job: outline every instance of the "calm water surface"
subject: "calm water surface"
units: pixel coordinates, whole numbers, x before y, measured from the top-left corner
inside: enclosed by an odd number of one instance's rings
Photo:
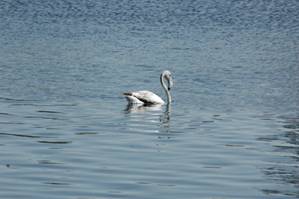
[[[298,1],[183,1],[76,1],[59,1],[0,1],[0,198],[104,198],[150,199],[155,198],[201,198],[218,199],[245,198],[292,199],[299,198],[299,56],[299,5]],[[171,106],[155,107],[128,107],[120,93],[128,90],[149,89],[163,96],[159,81],[160,72],[165,69],[172,71],[176,83],[172,91],[174,101]]]

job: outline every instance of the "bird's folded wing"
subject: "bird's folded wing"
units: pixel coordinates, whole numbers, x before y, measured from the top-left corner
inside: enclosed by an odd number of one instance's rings
[[[132,96],[133,96],[137,98],[141,101],[145,103],[146,104],[163,104],[164,102],[159,96],[154,93],[153,92],[144,90],[144,91],[131,92]]]

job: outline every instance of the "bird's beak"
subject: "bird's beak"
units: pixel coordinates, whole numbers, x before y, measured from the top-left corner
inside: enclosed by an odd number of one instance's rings
[[[170,91],[173,86],[173,82],[172,78],[169,78],[168,83],[168,91]]]

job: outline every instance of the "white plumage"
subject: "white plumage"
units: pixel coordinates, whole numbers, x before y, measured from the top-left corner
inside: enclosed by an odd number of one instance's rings
[[[126,92],[124,94],[129,104],[136,104],[149,105],[160,104],[162,105],[166,103],[159,97],[159,96],[154,93],[150,91],[144,90],[140,91],[128,92]],[[163,88],[166,93],[168,103],[171,103],[171,99],[170,90],[173,84],[171,73],[168,71],[163,71],[160,77],[160,81]],[[166,80],[168,85],[166,86],[165,80]]]
[[[129,102],[129,103],[136,104],[163,104],[165,103],[159,96],[152,92],[151,91],[143,90],[144,91],[140,91],[124,93]]]

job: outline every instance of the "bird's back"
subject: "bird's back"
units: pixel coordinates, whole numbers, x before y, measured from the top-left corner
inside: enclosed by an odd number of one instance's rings
[[[129,92],[124,93],[125,96],[135,97],[136,98],[145,104],[163,104],[165,103],[159,96],[154,93],[150,91],[144,90],[141,91]]]

